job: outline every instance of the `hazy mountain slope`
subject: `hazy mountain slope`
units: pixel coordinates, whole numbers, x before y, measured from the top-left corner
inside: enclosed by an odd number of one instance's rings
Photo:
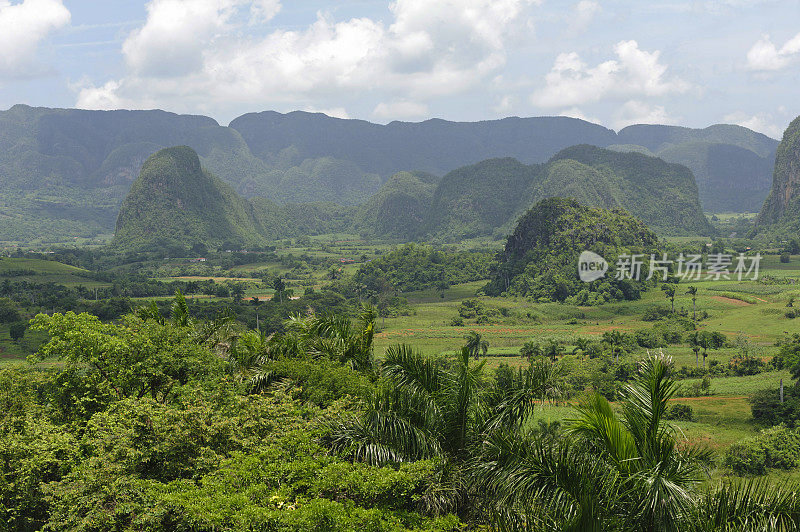
[[[170,252],[186,250],[199,243],[215,247],[225,244],[240,247],[261,243],[263,229],[258,222],[252,205],[240,197],[227,185],[202,168],[197,153],[186,145],[160,150],[145,161],[139,176],[133,184],[120,210],[113,244],[117,249],[127,251],[166,250]]]
[[[607,186],[614,191],[614,203],[608,202],[609,206],[619,205],[661,234],[713,234],[713,229],[703,214],[694,177],[689,169],[681,165],[668,163],[660,159],[637,153],[622,153],[591,146],[573,146],[562,151],[551,159],[550,164],[560,160],[573,160],[593,168],[605,175]],[[550,194],[557,194],[559,190],[551,190]]]
[[[750,150],[762,157],[770,156],[774,151],[777,144],[776,140],[741,126],[726,124],[719,124],[700,129],[696,129],[677,126],[655,125],[639,125],[627,126],[618,132],[618,144],[631,144],[643,146],[656,154],[667,147],[690,142],[706,142],[714,144],[729,144]]]
[[[556,196],[573,198],[586,205],[610,208],[623,208],[662,234],[711,234],[713,230],[702,213],[693,176],[687,168],[637,153],[621,153],[586,145],[567,148],[558,153],[545,165],[525,165],[513,159],[494,159],[458,169],[444,176],[436,191],[426,226],[427,232],[440,239],[447,240],[483,235],[503,236],[511,231],[519,216],[541,199]]]
[[[452,122],[434,119],[418,123],[394,122],[384,125],[362,121],[333,118],[319,113],[294,112],[286,114],[269,111],[244,115],[232,121],[230,126],[241,134],[254,154],[266,160],[286,150],[295,150],[300,159],[330,157],[351,161],[364,171],[389,176],[399,171],[420,170],[440,175],[459,167],[495,157],[513,157],[525,163],[542,162],[564,147],[581,143],[605,145],[617,142],[615,132],[598,125],[567,117],[508,118],[477,122]]]
[[[435,191],[430,210],[425,222],[425,232],[444,240],[453,240],[478,236],[490,235],[507,223],[510,217],[519,207],[524,198],[521,194],[540,173],[540,165],[526,165],[512,158],[486,160],[474,165],[466,166],[450,172],[443,177]],[[495,236],[503,236],[501,232]]]
[[[391,177],[367,202],[356,210],[353,220],[354,229],[362,234],[412,240],[420,236],[424,228],[425,219],[429,212],[436,186],[433,176],[419,172],[400,172]]]
[[[669,146],[658,153],[658,157],[670,162],[678,163],[688,167],[696,177],[701,203],[705,211],[716,212],[754,212],[758,211],[769,193],[771,182],[770,177],[774,162],[774,155],[763,157],[748,149],[731,144],[720,144],[698,141]]]
[[[777,150],[771,191],[756,221],[756,233],[768,232],[783,236],[796,236],[800,231],[800,117],[796,117],[789,126],[784,133]]]

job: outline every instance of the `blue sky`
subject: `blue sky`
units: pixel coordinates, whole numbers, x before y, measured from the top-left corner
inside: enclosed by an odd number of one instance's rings
[[[332,115],[381,122],[438,117],[453,120],[477,120],[513,116],[564,115],[580,117],[617,129],[632,123],[662,123],[701,127],[716,123],[738,123],[776,137],[800,111],[800,0],[701,0],[687,1],[419,0],[327,2],[312,0],[171,0],[132,1],[66,0],[0,0],[0,109],[18,103],[54,107],[161,109],[210,115],[223,124],[242,113],[269,109],[322,111]]]

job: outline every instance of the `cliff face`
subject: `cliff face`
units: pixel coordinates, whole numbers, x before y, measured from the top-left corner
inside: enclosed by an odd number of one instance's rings
[[[800,116],[789,125],[777,150],[772,189],[756,221],[756,229],[759,233],[773,228],[795,230],[800,224]]]

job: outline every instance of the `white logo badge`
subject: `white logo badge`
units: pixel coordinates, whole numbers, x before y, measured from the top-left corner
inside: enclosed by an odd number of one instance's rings
[[[599,255],[591,251],[584,251],[579,255],[578,267],[578,271],[581,281],[588,283],[604,277],[609,267],[607,261]]]

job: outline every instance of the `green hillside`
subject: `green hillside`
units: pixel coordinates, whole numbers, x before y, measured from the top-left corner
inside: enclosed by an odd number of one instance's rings
[[[113,245],[117,249],[127,251],[164,250],[168,253],[185,251],[200,243],[210,246],[227,245],[241,247],[262,243],[261,228],[251,204],[241,198],[227,185],[202,168],[197,153],[186,145],[161,150],[147,159],[123,204],[118,218]]]
[[[425,223],[426,232],[443,240],[454,240],[492,234],[509,221],[509,217],[518,209],[523,198],[521,192],[540,175],[541,169],[539,165],[526,165],[514,159],[492,159],[454,170],[443,177],[435,192],[430,210]]]
[[[623,299],[638,299],[641,290],[645,288],[644,283],[631,280],[616,281],[610,275],[587,284],[578,279],[578,258],[582,251],[591,251],[606,259],[613,266],[621,253],[654,253],[658,245],[658,237],[638,220],[621,210],[609,210],[587,207],[571,199],[550,198],[538,202],[520,219],[512,234],[508,236],[503,252],[498,254],[499,264],[484,292],[489,295],[509,294],[534,297],[538,299],[563,301],[569,298],[581,298],[576,304],[594,304]]]
[[[437,177],[421,172],[400,172],[391,177],[366,203],[356,210],[353,220],[354,228],[366,235],[412,240],[420,236],[424,228],[425,219],[429,212],[436,187]]]
[[[595,192],[593,197],[577,197],[587,205],[623,208],[647,224],[656,232],[666,235],[689,234],[709,235],[713,233],[713,229],[703,214],[694,177],[691,171],[684,166],[668,163],[660,159],[636,153],[621,153],[591,146],[575,146],[564,150],[550,160],[548,175],[552,173],[554,163],[565,160],[571,160],[593,168],[596,172],[582,179],[579,174],[566,174],[566,178],[573,177],[577,182],[572,186],[579,190]],[[533,198],[534,202],[549,195],[563,195],[558,187],[543,190],[542,196]],[[597,202],[598,197],[605,199],[601,204]]]
[[[557,154],[545,165],[525,165],[513,159],[494,159],[459,169],[444,176],[436,191],[426,227],[428,233],[442,240],[449,240],[484,235],[504,236],[511,231],[519,216],[539,200],[552,196],[571,197],[586,205],[608,208],[623,208],[652,227],[658,233],[666,235],[707,235],[714,232],[702,212],[693,175],[687,168],[634,152],[622,153],[586,145],[570,147]]]

